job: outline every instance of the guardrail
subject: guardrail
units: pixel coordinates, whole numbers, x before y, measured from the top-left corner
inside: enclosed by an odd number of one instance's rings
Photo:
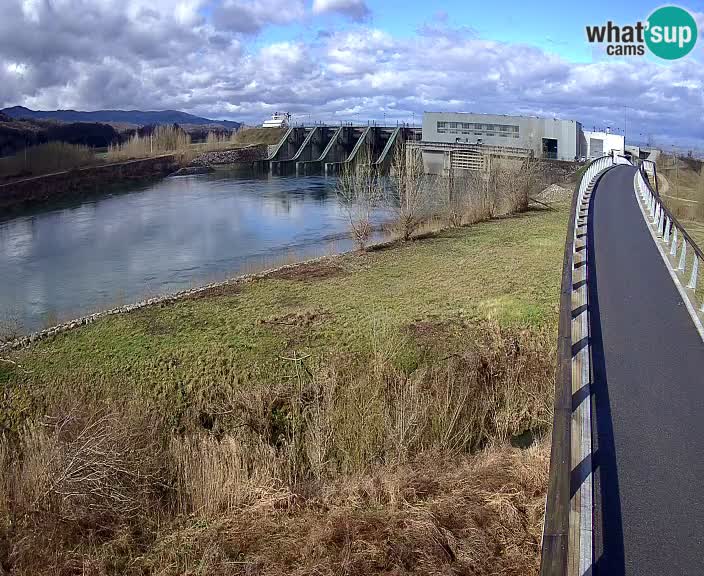
[[[698,316],[704,312],[704,293],[702,283],[698,281],[700,274],[704,272],[704,253],[694,240],[666,205],[660,196],[657,180],[657,169],[655,163],[643,160],[640,164],[636,179],[636,187],[645,205],[647,215],[650,219],[649,223],[655,227],[657,236],[669,250],[662,253],[669,257],[671,267],[678,277]],[[654,191],[650,182],[648,172],[652,174],[655,186]]]
[[[575,189],[565,245],[560,302],[560,312],[558,332],[558,349],[551,456],[543,535],[540,576],[582,576],[591,568],[593,560],[592,539],[591,404],[590,390],[591,356],[589,341],[589,324],[587,270],[587,229],[591,192],[604,171],[615,165],[629,162],[614,155],[597,158],[588,165]],[[572,480],[573,471],[581,472]]]

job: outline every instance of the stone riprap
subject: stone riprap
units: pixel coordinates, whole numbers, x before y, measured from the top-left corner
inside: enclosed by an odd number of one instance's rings
[[[46,329],[0,344],[0,353],[11,351],[28,346],[38,341],[52,337],[72,329],[92,323],[101,318],[112,315],[127,313],[150,306],[175,302],[191,298],[220,287],[242,284],[262,279],[285,270],[293,269],[303,264],[309,265],[314,263],[327,262],[337,259],[340,255],[330,255],[306,260],[302,262],[284,265],[279,267],[266,270],[259,273],[247,274],[219,282],[212,283],[196,288],[150,298],[131,304],[87,315],[80,318],[68,321]]]
[[[219,151],[204,152],[198,156],[190,163],[189,167],[207,167],[219,165],[237,164],[261,160],[266,157],[266,146],[259,145],[245,147]]]

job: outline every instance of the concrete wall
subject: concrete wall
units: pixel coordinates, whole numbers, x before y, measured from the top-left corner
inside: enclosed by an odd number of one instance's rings
[[[536,157],[543,157],[543,138],[556,139],[558,144],[557,159],[564,160],[573,160],[584,154],[581,123],[571,120],[565,120],[531,117],[462,113],[425,112],[423,116],[423,142],[463,143],[532,149]],[[438,128],[438,123],[449,123]],[[471,127],[461,126],[468,123]]]

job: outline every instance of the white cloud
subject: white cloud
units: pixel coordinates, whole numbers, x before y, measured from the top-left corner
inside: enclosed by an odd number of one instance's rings
[[[703,109],[704,68],[695,56],[664,64],[649,58],[606,59],[579,65],[535,47],[487,40],[467,28],[449,28],[441,17],[412,36],[397,37],[369,25],[353,25],[319,34],[300,35],[286,41],[270,42],[251,36],[271,25],[308,20],[302,2],[267,0],[247,3],[227,0],[214,7],[205,0],[71,0],[35,1],[5,0],[0,27],[0,104],[47,108],[106,108],[179,109],[214,118],[225,117],[257,124],[275,110],[286,110],[323,121],[386,119],[390,122],[418,119],[424,110],[459,110],[556,116],[576,119],[588,126],[623,126],[624,105],[629,106],[629,133],[666,141],[677,140],[704,146]]]
[[[362,21],[369,17],[371,12],[364,0],[313,0],[312,10],[314,14],[333,13],[339,13],[357,21]]]
[[[214,9],[213,21],[216,27],[235,32],[240,32],[250,34],[257,33],[269,24],[285,25],[302,19],[305,13],[303,0],[225,0]]]

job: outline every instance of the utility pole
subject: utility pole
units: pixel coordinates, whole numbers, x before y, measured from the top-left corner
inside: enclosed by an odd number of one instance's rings
[[[679,165],[678,158],[675,152],[674,143],[673,146],[673,156],[675,163],[675,177],[677,193],[677,197],[679,197]]]

